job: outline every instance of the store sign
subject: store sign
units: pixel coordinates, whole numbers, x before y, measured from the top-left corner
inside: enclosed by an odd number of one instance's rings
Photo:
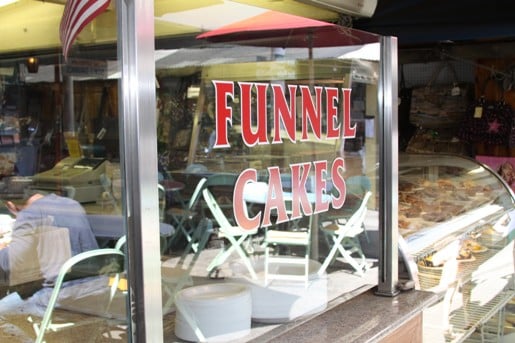
[[[351,124],[350,110],[351,98],[351,89],[330,87],[314,87],[314,97],[309,87],[304,85],[288,85],[286,92],[282,85],[274,84],[245,82],[213,81],[215,92],[215,107],[216,135],[214,148],[230,148],[228,128],[232,123],[233,113],[231,105],[235,97],[235,86],[239,87],[239,100],[241,108],[241,139],[247,147],[270,144],[283,144],[283,138],[293,143],[307,142],[311,136],[319,141],[328,140],[338,140],[344,138],[356,138],[356,126]],[[268,191],[264,210],[252,218],[248,218],[243,197],[244,186],[248,183],[257,182],[258,170],[251,168],[244,170],[237,179],[234,191],[234,216],[239,226],[249,230],[262,226],[266,227],[272,225],[270,217],[273,211],[277,214],[277,223],[285,222],[290,220],[328,211],[330,205],[337,210],[344,205],[346,190],[345,182],[342,175],[345,167],[343,158],[338,157],[331,161],[322,160],[291,164],[290,169],[292,184],[292,215],[288,217],[284,199],[280,168],[276,166],[268,166]],[[307,186],[310,174],[314,174],[314,199],[308,195]],[[330,176],[331,182],[338,195],[327,196],[327,184],[326,175]],[[301,121],[301,131],[299,140],[297,136],[297,121],[299,117]],[[299,95],[301,99],[301,107],[297,108],[296,99]],[[268,126],[267,118],[273,118],[273,123]],[[267,103],[269,98],[273,100],[270,108]],[[340,107],[343,112],[343,117],[337,112]],[[323,131],[323,121],[326,125]]]

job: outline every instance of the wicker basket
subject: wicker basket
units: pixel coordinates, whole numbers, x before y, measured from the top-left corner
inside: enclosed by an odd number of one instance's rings
[[[421,289],[428,289],[439,285],[440,283],[443,270],[443,267],[429,267],[424,265],[422,262],[417,263],[418,271],[418,275]]]

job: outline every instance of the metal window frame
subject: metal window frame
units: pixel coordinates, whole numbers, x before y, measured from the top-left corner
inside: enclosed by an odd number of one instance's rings
[[[380,194],[379,209],[379,263],[377,295],[388,296],[394,296],[398,294],[398,207],[398,73],[397,37],[380,37],[381,48],[380,75],[380,81],[378,89],[378,101],[380,114],[379,129]]]
[[[123,196],[125,203],[127,234],[128,277],[129,285],[129,341],[163,342],[159,234],[145,234],[144,228],[159,228],[159,212],[158,208],[156,120],[144,120],[144,117],[155,116],[156,94],[155,89],[154,32],[154,5],[152,1],[139,0],[117,1],[118,15],[118,55],[121,60],[122,79],[119,86],[121,95],[120,108],[121,117],[120,134],[122,145],[121,165],[124,178]],[[398,135],[397,120],[397,39],[393,37],[381,37],[381,47],[380,82],[378,90],[379,109],[381,113],[379,122],[380,148],[380,232],[379,282],[376,294],[393,297],[397,294],[398,268],[397,197],[397,169],[398,163],[397,140]],[[156,168],[147,168],[155,163]]]
[[[155,63],[154,56],[154,2],[145,0],[117,0],[118,56],[121,66],[120,99],[119,103],[121,116],[120,128],[121,154],[120,164],[124,178],[123,194],[127,233],[128,280],[129,287],[128,322],[129,341],[140,342],[163,342],[162,310],[159,226],[156,120],[148,120],[156,117]],[[155,168],[148,167],[155,164]]]

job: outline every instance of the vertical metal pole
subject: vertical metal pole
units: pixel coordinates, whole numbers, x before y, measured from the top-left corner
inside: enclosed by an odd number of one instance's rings
[[[75,122],[74,99],[74,85],[73,76],[68,75],[64,77],[64,83],[65,87],[64,94],[64,98],[63,121],[63,131],[67,132],[71,132],[75,133],[76,128],[75,127]]]
[[[376,294],[386,296],[394,296],[398,294],[397,284],[398,280],[398,121],[398,72],[397,39],[393,37],[381,37],[381,54],[379,94],[380,124],[379,134],[380,138],[379,157],[381,175],[380,180],[380,209],[379,214],[380,218],[379,237],[380,248],[379,271],[379,279]]]
[[[129,324],[131,342],[163,342],[160,254],[157,157],[156,118],[155,70],[154,51],[154,2],[145,0],[119,0],[117,4],[118,32],[118,58],[122,72],[122,78],[120,84],[120,112],[122,117],[120,122],[121,164],[124,177],[123,197],[126,207],[127,245],[130,319]]]

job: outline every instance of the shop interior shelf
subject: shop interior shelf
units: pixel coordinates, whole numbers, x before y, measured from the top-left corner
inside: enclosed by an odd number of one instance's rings
[[[502,330],[503,328],[502,324],[504,316],[504,309],[506,305],[515,295],[515,291],[512,289],[500,293],[487,304],[477,304],[471,303],[451,314],[450,321],[451,326],[449,331],[446,335],[446,342],[451,342],[456,343],[463,342],[473,334],[480,337],[482,342],[489,341],[490,338],[497,339],[503,334]],[[498,322],[498,325],[493,325],[489,321],[493,319]]]

